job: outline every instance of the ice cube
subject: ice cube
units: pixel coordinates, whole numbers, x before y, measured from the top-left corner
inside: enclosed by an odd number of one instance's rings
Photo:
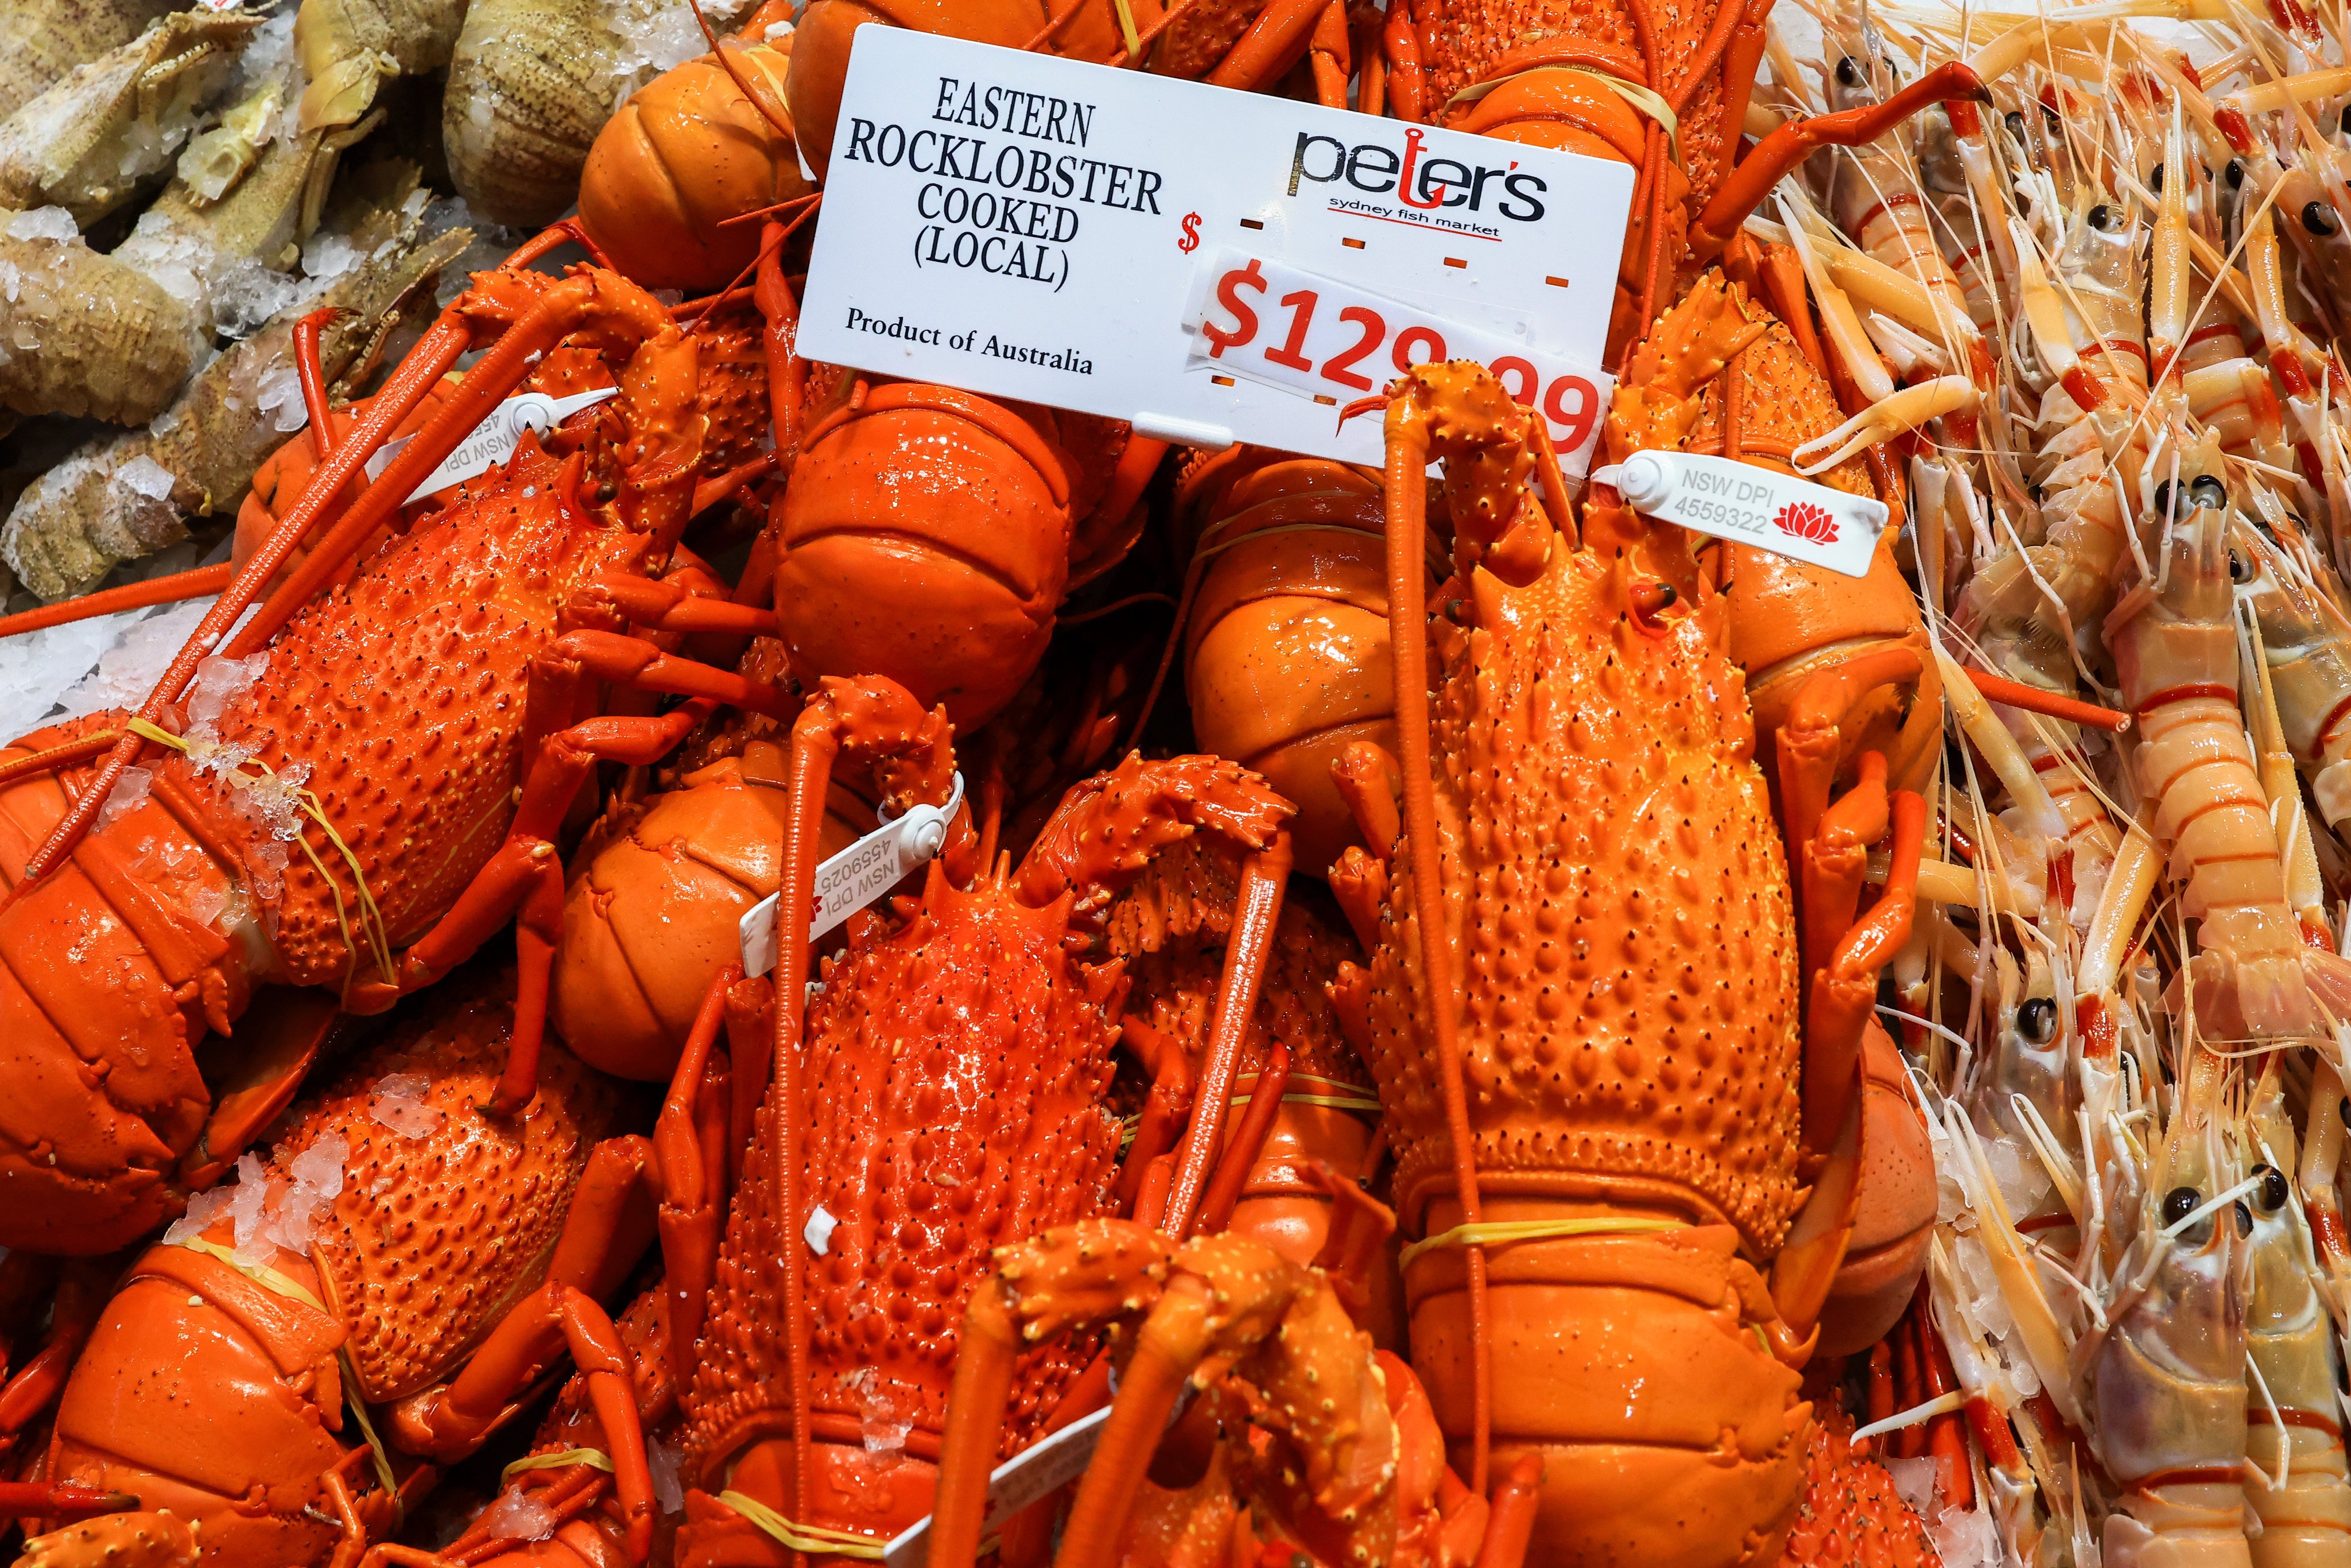
[[[558,1521],[555,1511],[517,1487],[510,1488],[477,1517],[475,1530],[492,1537],[514,1541],[540,1541],[553,1536]]]
[[[141,496],[157,500],[168,500],[176,481],[172,472],[146,454],[140,454],[128,460],[114,471],[114,482]]]
[[[1924,1519],[1934,1518],[1934,1498],[1938,1464],[1934,1458],[1922,1457],[1914,1458],[1887,1458],[1884,1462],[1897,1493],[1907,1505]]]
[[[103,828],[123,814],[134,810],[148,798],[153,776],[152,768],[133,766],[125,768],[101,806],[97,826]]]
[[[371,1087],[371,1115],[375,1122],[412,1140],[422,1139],[435,1131],[444,1121],[444,1113],[427,1103],[432,1082],[422,1074],[394,1073],[377,1080]]]
[[[192,1194],[183,1215],[166,1230],[163,1239],[166,1244],[175,1244],[202,1236],[233,1203],[235,1187],[217,1186],[212,1188]]]
[[[11,238],[27,242],[36,240],[75,241],[79,238],[78,227],[69,212],[62,206],[50,205],[16,214],[8,222],[7,232]]]

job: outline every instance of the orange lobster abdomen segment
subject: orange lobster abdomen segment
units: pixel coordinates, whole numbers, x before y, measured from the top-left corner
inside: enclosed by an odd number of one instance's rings
[[[163,1177],[197,1137],[211,1102],[193,1055],[212,1015],[221,1024],[245,1005],[248,991],[237,948],[187,912],[193,905],[225,910],[231,883],[204,842],[153,794],[136,803],[126,790],[123,808],[92,833],[59,869],[0,914],[0,1071],[10,1091],[0,1098],[0,1246],[90,1255],[125,1246],[168,1214]],[[0,787],[0,863],[19,867],[97,772],[87,763]],[[120,716],[99,715],[34,734],[0,751],[0,765],[106,728]]]
[[[588,858],[570,883],[550,988],[550,1018],[560,1036],[582,1060],[605,1071],[643,1082],[669,1077],[712,979],[739,954],[739,919],[752,905],[777,891],[786,814],[788,758],[771,743],[753,742],[741,757],[724,759],[688,777],[681,789],[655,797],[628,826]],[[836,781],[830,789],[820,858],[840,852],[872,827],[874,810]]]
[[[800,12],[786,81],[786,99],[790,119],[810,168],[822,179],[834,142],[841,93],[856,28],[870,25],[894,26],[1015,49],[1024,48],[1043,30],[1049,16],[1040,0],[818,0]]]
[[[1220,492],[1199,522],[1199,549],[1214,551],[1202,577],[1186,642],[1186,689],[1197,737],[1203,748],[1244,762],[1300,808],[1290,826],[1298,868],[1319,876],[1359,836],[1330,769],[1350,745],[1366,740],[1394,749],[1394,695],[1380,493],[1375,480],[1343,465],[1314,459],[1268,463]]]
[[[318,1511],[319,1476],[344,1459],[348,1448],[324,1424],[343,1422],[334,1354],[343,1331],[328,1314],[255,1281],[216,1258],[179,1246],[151,1250],[109,1304],[64,1392],[47,1459],[51,1477],[136,1494],[144,1507],[198,1521],[207,1558],[231,1563],[323,1563],[340,1531]],[[304,1261],[278,1249],[270,1265],[305,1290],[316,1291],[316,1278]],[[206,1235],[217,1246],[235,1244],[225,1222]]]
[[[1801,1377],[1765,1352],[1759,1326],[1771,1317],[1761,1276],[1738,1254],[1739,1238],[1728,1226],[1705,1226],[1649,1236],[1589,1237],[1523,1243],[1489,1253],[1489,1306],[1496,1365],[1493,1466],[1502,1471],[1531,1448],[1543,1454],[1542,1520],[1573,1522],[1573,1555],[1560,1555],[1561,1537],[1536,1558],[1591,1568],[1772,1568],[1785,1532],[1756,1534],[1755,1521],[1786,1521],[1803,1486],[1810,1406],[1798,1399]],[[1431,1255],[1406,1275],[1414,1362],[1448,1432],[1456,1468],[1465,1465],[1470,1404],[1469,1334],[1465,1254],[1457,1248]],[[1486,1208],[1490,1220],[1552,1218],[1566,1212],[1561,1206],[1494,1200]],[[1449,1227],[1459,1214],[1448,1202],[1432,1220]]]
[[[900,683],[926,706],[944,702],[958,729],[972,729],[1010,700],[1044,653],[1068,576],[1071,538],[1071,479],[1062,454],[1026,412],[943,388],[851,380],[833,411],[817,419],[773,519],[777,530],[776,604],[795,674],[806,684],[824,675],[882,674]],[[860,407],[846,402],[852,389],[865,394]]]
[[[580,220],[616,268],[648,288],[674,287],[701,292],[724,288],[753,265],[761,231],[756,223],[720,227],[720,222],[808,193],[789,136],[752,104],[718,60],[706,55],[677,66],[633,94],[597,136],[582,171],[580,190]],[[730,51],[729,61],[778,109],[783,104],[789,36],[781,47],[760,41]]]

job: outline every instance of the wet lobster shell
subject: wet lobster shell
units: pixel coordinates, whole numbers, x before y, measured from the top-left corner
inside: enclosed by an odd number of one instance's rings
[[[788,802],[788,758],[778,746],[760,740],[686,777],[680,785],[611,819],[575,861],[549,990],[550,1020],[578,1055],[602,1070],[631,1080],[661,1081],[670,1076],[711,979],[739,954],[739,919],[755,904],[777,891]],[[820,854],[830,856],[873,828],[873,807],[837,781],[831,787]]]
[[[1115,544],[1080,526],[1103,491],[1127,437],[1123,423],[987,399],[931,383],[876,382],[852,374],[811,421],[789,482],[771,514],[778,618],[795,675],[806,685],[823,676],[878,674],[897,681],[925,705],[944,703],[958,729],[973,730],[1011,699],[1042,658],[1072,566]]]
[[[645,286],[702,292],[725,288],[755,261],[761,232],[757,222],[721,227],[721,222],[808,193],[812,187],[801,174],[791,138],[755,107],[716,57],[704,56],[669,70],[632,95],[590,146],[580,185],[580,221],[615,268]],[[781,113],[790,37],[776,45],[758,43],[729,50],[729,62],[758,90],[770,109]]]
[[[1241,446],[1190,465],[1178,490],[1179,503],[1194,550],[1207,553],[1186,633],[1184,669],[1194,728],[1201,747],[1263,773],[1300,810],[1291,826],[1298,869],[1319,877],[1359,835],[1330,772],[1349,744],[1368,740],[1393,750],[1395,743],[1381,497],[1376,476],[1333,462]]]
[[[339,1134],[350,1145],[340,1188],[305,1256],[264,1243],[265,1266],[314,1299],[308,1302],[209,1252],[167,1242],[144,1254],[109,1304],[64,1390],[47,1460],[48,1475],[139,1495],[144,1506],[199,1522],[208,1561],[254,1567],[326,1563],[340,1535],[319,1479],[364,1441],[343,1405],[343,1381],[356,1372],[356,1395],[374,1404],[400,1397],[448,1375],[510,1305],[544,1279],[569,1200],[594,1144],[617,1126],[623,1108],[615,1086],[549,1041],[536,1099],[519,1118],[496,1120],[480,1112],[500,1076],[512,1018],[512,978],[458,977],[292,1120],[274,1164]],[[392,1074],[422,1076],[435,1124],[414,1138],[377,1120],[371,1087]],[[360,1500],[371,1531],[389,1531],[392,1510],[381,1490]],[[203,1239],[226,1251],[235,1242],[225,1216]]]
[[[1863,750],[1876,750],[1887,757],[1890,788],[1919,788],[1940,756],[1943,710],[1939,668],[1931,655],[1917,601],[1894,557],[1896,529],[1888,528],[1862,582],[1775,552],[1726,544],[1722,570],[1731,657],[1747,672],[1748,693],[1760,732],[1770,735],[1784,722],[1805,679],[1868,648],[1895,644],[1915,650],[1923,664],[1917,680],[1875,693],[1844,722],[1841,771]],[[1789,455],[1795,445],[1836,427],[1843,418],[1829,387],[1785,326],[1777,324],[1700,394],[1701,411],[1689,438],[1689,450],[1721,454],[1782,473],[1794,473]],[[1850,494],[1882,498],[1864,462],[1857,456],[1813,480]],[[1725,431],[1734,385],[1738,402],[1734,450],[1724,454]]]
[[[1122,982],[1117,965],[1084,965],[1070,952],[1067,898],[1030,909],[995,876],[964,893],[934,863],[918,907],[904,929],[830,964],[806,1028],[805,1201],[839,1221],[809,1274],[814,1488],[803,1522],[889,1536],[928,1512],[965,1301],[990,1269],[990,1249],[1076,1219],[1110,1214],[1120,1126],[1103,1103]],[[747,1174],[732,1209],[695,1375],[684,1395],[689,1520],[679,1539],[682,1565],[788,1562],[784,1549],[714,1498],[725,1486],[760,1497],[789,1497],[792,1449],[780,1257],[801,1239],[781,1234],[772,1171],[778,1157],[777,1097],[760,1108]],[[1024,1354],[1007,1441],[1027,1443],[1091,1354],[1090,1345],[1055,1337]]]
[[[1370,1154],[1377,1113],[1308,1102],[1364,1096],[1368,1072],[1343,1034],[1327,992],[1342,963],[1360,956],[1360,949],[1323,889],[1294,880],[1283,902],[1255,1012],[1241,1049],[1234,1094],[1246,1097],[1277,1041],[1290,1051],[1290,1086],[1223,1231],[1260,1240],[1294,1263],[1312,1263],[1329,1233],[1332,1199],[1300,1175],[1318,1159],[1348,1176],[1360,1175]],[[1124,961],[1130,982],[1124,1017],[1173,1040],[1196,1071],[1203,1060],[1238,885],[1238,860],[1228,848],[1196,837],[1163,852],[1112,909],[1106,934],[1108,950]],[[1403,1343],[1391,1270],[1374,1270],[1370,1329],[1383,1346]]]
[[[152,765],[151,787],[95,826],[68,861],[0,912],[0,1244],[90,1255],[126,1245],[167,1216],[166,1175],[194,1143],[214,1101],[194,1055],[207,1030],[226,1035],[259,981],[340,988],[373,974],[373,946],[355,920],[350,866],[315,825],[294,819],[318,862],[239,803],[244,799],[176,754]],[[556,608],[578,583],[628,568],[638,539],[617,529],[580,527],[553,489],[559,465],[528,442],[512,466],[365,563],[349,586],[299,612],[273,643],[266,671],[222,712],[218,732],[278,773],[300,776],[357,862],[394,950],[428,930],[496,848],[514,805],[528,664],[552,637]],[[0,787],[0,862],[21,867],[98,772],[90,762]],[[0,747],[0,763],[76,739],[122,716],[101,713]]]

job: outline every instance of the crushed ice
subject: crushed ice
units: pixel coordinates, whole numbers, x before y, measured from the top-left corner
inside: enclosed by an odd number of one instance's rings
[[[65,207],[51,205],[16,214],[9,221],[6,231],[10,238],[21,241],[48,240],[61,242],[78,242],[80,230],[70,214]]]
[[[646,1443],[648,1464],[654,1499],[662,1515],[665,1518],[682,1513],[684,1507],[684,1490],[682,1479],[683,1448],[671,1446],[655,1437],[648,1437]]]
[[[113,482],[150,499],[167,500],[176,482],[175,477],[170,471],[150,455],[141,453],[122,464],[113,474]]]
[[[97,824],[102,830],[120,816],[135,809],[148,798],[153,777],[153,769],[133,766],[124,768],[100,808]]]
[[[444,1114],[427,1102],[432,1082],[421,1073],[392,1073],[378,1080],[370,1087],[370,1112],[373,1121],[411,1140],[425,1138],[441,1125]]]
[[[493,1537],[515,1541],[537,1541],[551,1538],[559,1522],[554,1510],[531,1497],[517,1485],[501,1493],[498,1499],[478,1516],[474,1528]]]
[[[235,1260],[250,1268],[272,1263],[277,1248],[306,1256],[315,1237],[318,1220],[341,1193],[350,1147],[344,1135],[334,1133],[288,1159],[282,1147],[273,1153],[283,1164],[284,1175],[273,1176],[258,1156],[248,1151],[237,1162],[234,1181],[192,1196],[185,1212],[164,1234],[167,1245],[197,1237],[225,1215],[232,1220]]]

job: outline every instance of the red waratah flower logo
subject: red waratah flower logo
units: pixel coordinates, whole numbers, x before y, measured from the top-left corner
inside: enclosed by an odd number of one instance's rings
[[[1785,505],[1773,518],[1774,523],[1782,532],[1819,544],[1834,543],[1837,538],[1837,527],[1830,514],[1823,508],[1808,502],[1797,501]]]

